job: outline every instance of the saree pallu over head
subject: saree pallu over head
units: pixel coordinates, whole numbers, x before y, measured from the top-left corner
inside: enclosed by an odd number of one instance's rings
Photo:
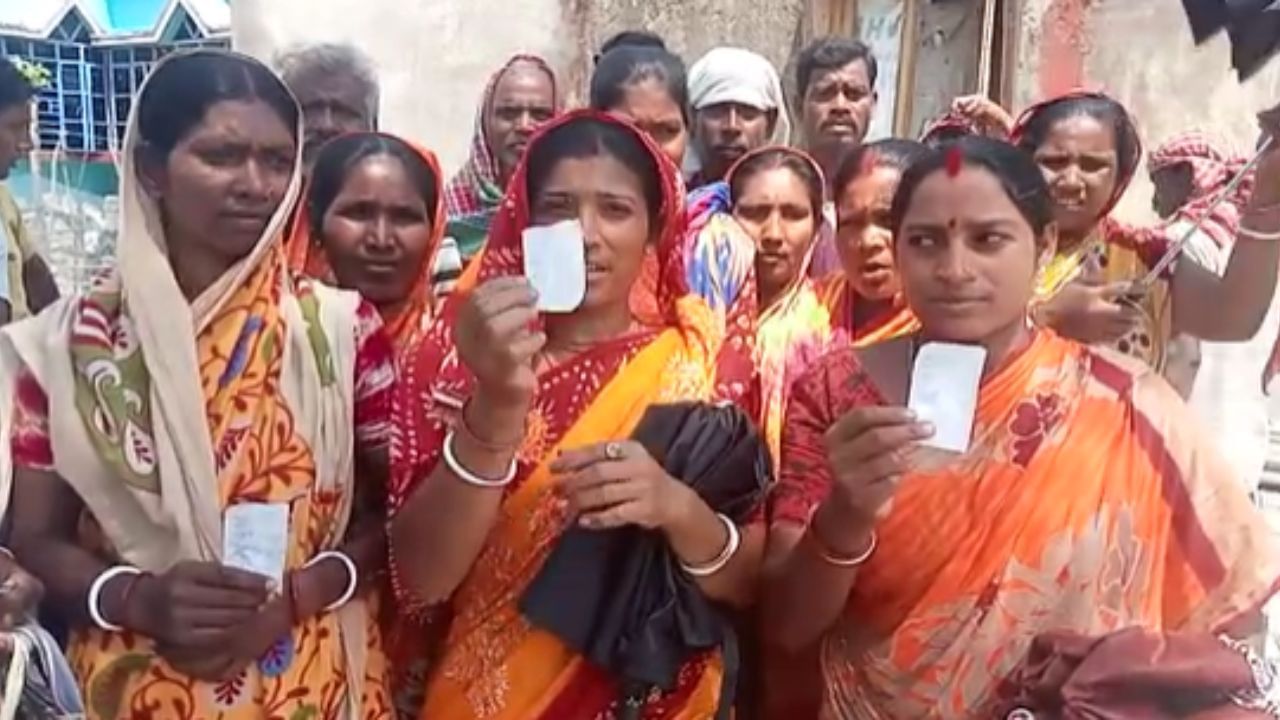
[[[1067,285],[1085,276],[1108,283],[1116,283],[1139,280],[1162,258],[1173,240],[1167,234],[1155,229],[1138,228],[1118,220],[1110,215],[1123,197],[1141,164],[1142,151],[1135,124],[1126,111],[1122,120],[1131,127],[1134,146],[1127,157],[1118,157],[1115,186],[1090,236],[1075,247],[1061,249],[1044,269],[1037,283],[1037,300],[1050,300]],[[1135,328],[1112,344],[1115,349],[1144,361],[1160,372],[1164,369],[1167,347],[1172,331],[1172,310],[1168,282],[1172,275],[1172,268],[1151,288],[1137,305],[1143,319]],[[1079,90],[1030,106],[1017,120],[1010,135],[1011,142],[1018,144],[1025,134],[1028,125],[1043,111],[1059,102],[1091,98],[1115,101],[1103,93]]]
[[[402,302],[385,309],[380,308],[385,332],[397,349],[405,347],[431,320],[436,304],[431,275],[444,237],[447,220],[443,191],[438,191],[433,206],[427,209],[431,212],[432,224],[428,247],[409,292]],[[285,250],[291,270],[330,284],[337,284],[328,254],[324,246],[320,228],[313,228],[307,195],[304,191],[292,217],[285,242]],[[433,152],[410,141],[397,137],[396,139],[412,147],[419,155],[439,184],[443,179],[437,157]],[[376,137],[394,137],[381,133],[362,133]]]
[[[880,548],[861,569],[842,616],[822,640],[821,661],[825,685],[824,718],[990,718],[998,689],[1026,657],[1034,637],[1051,632],[1103,635],[1135,625],[1154,631],[1216,631],[1258,609],[1276,589],[1280,563],[1271,533],[1229,468],[1170,387],[1147,366],[1109,350],[1088,348],[1040,330],[1028,348],[983,382],[970,451],[941,470],[905,474],[887,515],[876,528]],[[842,350],[827,356],[795,387],[784,445],[785,463],[773,503],[773,522],[803,525],[833,485],[822,436],[840,416],[857,407],[885,404],[861,361],[877,351],[908,364],[911,342],[905,339],[862,350]]]
[[[552,81],[555,103],[558,108],[560,96],[555,72],[545,60],[534,55],[520,54],[512,57],[496,72],[491,76],[484,90],[477,110],[469,156],[462,167],[446,186],[444,196],[448,218],[447,233],[455,240],[465,262],[475,255],[484,244],[506,188],[501,187],[499,165],[486,131],[486,118],[491,110],[497,86],[508,71],[518,63],[530,63],[542,69]]]
[[[775,463],[779,461],[783,418],[790,387],[795,378],[827,349],[830,340],[831,324],[829,313],[818,296],[809,272],[817,244],[823,232],[832,231],[824,212],[820,211],[815,218],[815,234],[794,280],[768,307],[762,307],[756,323],[755,338],[755,363],[760,376],[760,410],[761,426]],[[729,180],[750,159],[762,153],[782,150],[800,158],[811,165],[819,178],[824,177],[818,163],[802,151],[789,148],[765,147],[747,154],[728,173]]]
[[[53,470],[74,489],[106,542],[101,551],[115,560],[157,574],[184,560],[220,562],[223,548],[223,508],[238,502],[290,503],[289,567],[300,567],[317,552],[341,545],[350,518],[354,496],[353,420],[356,296],[310,284],[292,283],[280,238],[301,186],[300,153],[286,195],[254,248],[191,303],[183,296],[167,258],[160,207],[140,184],[134,156],[140,142],[136,104],[123,151],[118,271],[99,279],[86,295],[64,299],[45,313],[0,333],[0,358],[8,382],[0,386],[3,478],[12,474],[9,438],[14,431],[14,377],[28,372],[48,399],[47,428],[54,452]],[[232,682],[218,685],[196,681],[173,671],[155,652],[150,640],[132,634],[85,630],[73,640],[70,654],[84,688],[90,717],[134,717],[162,707],[187,709],[181,717],[256,718],[274,712],[356,718],[378,710],[384,689],[364,696],[383,671],[369,612],[359,598],[341,610],[306,621]],[[193,56],[183,53],[166,59],[151,76]],[[250,65],[257,62],[244,56],[220,53]]]
[[[707,305],[686,290],[681,234],[684,215],[682,186],[676,170],[642,132],[615,116],[583,110],[557,118],[530,143],[535,148],[549,130],[586,119],[617,125],[638,138],[662,174],[663,200],[654,250],[658,281],[654,298],[661,323],[601,344],[540,375],[518,459],[518,473],[505,498],[497,522],[469,574],[452,598],[448,634],[431,674],[420,716],[431,720],[593,718],[606,711],[618,694],[613,680],[550,634],[534,628],[519,612],[518,601],[570,521],[556,499],[549,465],[559,450],[629,437],[650,405],[734,396],[751,378],[725,374],[724,367],[742,367],[750,362],[725,364],[723,349],[734,346]],[[473,387],[474,379],[457,357],[453,341],[456,314],[466,295],[453,295],[440,316],[407,357],[395,404],[398,429],[393,445],[392,512],[399,508],[439,462],[443,439]],[[478,282],[522,273],[521,234],[530,222],[526,167],[520,164],[500,209],[478,270]],[[711,654],[684,665],[676,689],[651,700],[645,716],[665,718],[709,718],[717,705],[721,673],[719,659]],[[412,607],[415,599],[406,596],[401,602]]]

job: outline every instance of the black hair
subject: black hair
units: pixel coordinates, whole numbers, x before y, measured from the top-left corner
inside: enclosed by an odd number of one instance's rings
[[[399,138],[389,135],[373,133],[360,133],[341,136],[325,144],[316,159],[308,192],[308,211],[313,231],[318,233],[322,227],[325,215],[345,185],[349,172],[361,162],[371,157],[389,156],[400,162],[416,192],[420,195],[426,208],[429,223],[434,223],[439,190],[440,180],[425,159],[408,144]]]
[[[921,141],[924,145],[930,148],[936,148],[954,142],[958,139],[976,134],[968,128],[958,125],[944,125],[935,128],[927,132],[923,137]]]
[[[655,33],[644,30],[627,30],[617,33],[604,42],[595,57],[595,63],[598,64],[601,58],[613,50],[625,47],[644,47],[667,50],[666,44],[663,38]]]
[[[925,154],[929,148],[921,143],[910,139],[891,138],[861,145],[844,156],[834,177],[833,190],[838,195],[844,192],[847,185],[870,170],[881,167],[890,167],[902,172],[914,162]]]
[[[591,78],[589,97],[590,107],[599,110],[611,110],[622,102],[627,88],[647,80],[655,80],[664,85],[673,100],[680,108],[685,124],[689,125],[687,73],[684,63],[679,57],[663,48],[649,46],[621,45],[602,55]]]
[[[743,160],[732,172],[729,178],[731,203],[736,205],[743,193],[747,180],[762,171],[784,168],[790,170],[805,183],[809,191],[809,198],[815,221],[821,221],[825,200],[825,188],[823,178],[814,164],[794,151],[784,147],[774,147],[760,151]]]
[[[181,140],[200,124],[209,108],[219,102],[229,100],[260,100],[269,105],[278,115],[296,141],[299,111],[296,103],[283,84],[267,67],[242,56],[226,53],[198,51],[171,57],[155,68],[138,101],[138,120],[140,134],[148,149],[166,158]]]
[[[920,184],[935,172],[944,171],[954,162],[953,153],[959,153],[961,166],[982,168],[996,177],[1011,201],[1039,239],[1053,220],[1053,206],[1048,186],[1040,169],[1031,156],[1006,142],[981,136],[967,136],[944,147],[929,149],[906,169],[893,199],[891,214],[891,224],[895,237],[899,234],[909,206]]]
[[[860,60],[866,64],[870,85],[874,90],[878,74],[878,64],[870,48],[865,43],[851,38],[832,36],[818,39],[803,49],[797,57],[796,64],[797,93],[801,99],[806,95],[815,74],[838,69]]]
[[[636,133],[618,124],[591,117],[580,117],[565,122],[553,128],[532,144],[527,152],[526,189],[531,204],[559,162],[568,159],[584,159],[608,155],[632,171],[641,182],[652,228],[656,228],[662,215],[664,200],[660,167],[657,160]]]
[[[36,94],[36,88],[7,56],[0,55],[0,111],[7,110],[15,106],[21,105],[25,106]]]
[[[1032,155],[1045,143],[1054,127],[1064,120],[1082,116],[1089,117],[1112,129],[1114,135],[1119,172],[1122,181],[1133,176],[1141,160],[1141,146],[1136,126],[1126,109],[1118,102],[1106,96],[1085,95],[1064,97],[1047,103],[1031,113],[1019,133],[1018,146]]]

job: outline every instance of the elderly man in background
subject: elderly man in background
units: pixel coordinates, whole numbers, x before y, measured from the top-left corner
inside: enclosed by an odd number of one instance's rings
[[[370,59],[359,50],[347,44],[314,44],[295,48],[278,57],[276,63],[283,78],[298,100],[304,113],[305,136],[304,159],[309,169],[321,147],[334,137],[353,132],[367,132],[376,130],[380,92],[376,73]]]
[[[734,163],[751,151],[767,145],[783,145],[790,140],[791,125],[778,72],[766,58],[748,50],[731,47],[721,47],[712,50],[692,66],[689,76],[690,102],[694,115],[694,137],[695,153],[691,154],[686,167],[692,189],[722,180]]]

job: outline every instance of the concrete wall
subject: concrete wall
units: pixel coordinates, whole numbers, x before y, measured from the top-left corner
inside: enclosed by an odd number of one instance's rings
[[[234,42],[237,48],[268,60],[281,49],[302,41],[346,41],[359,46],[376,61],[383,85],[383,129],[414,137],[438,151],[447,172],[457,167],[465,157],[479,97],[491,72],[514,52],[540,53],[563,73],[563,83],[574,102],[582,99],[594,49],[612,33],[629,28],[647,28],[663,34],[673,48],[691,61],[718,44],[736,44],[762,52],[782,68],[802,32],[805,0],[399,0],[231,0]]]
[[[1081,85],[1113,94],[1134,112],[1144,143],[1150,149],[1182,130],[1200,128],[1216,133],[1238,148],[1248,149],[1257,138],[1256,111],[1280,101],[1280,60],[1274,61],[1248,82],[1240,84],[1230,68],[1230,49],[1225,35],[1197,48],[1194,44],[1180,3],[1173,0],[1023,0],[1015,95],[1018,109],[1034,100]],[[1151,187],[1143,172],[1121,205],[1121,213],[1136,220],[1150,220]]]

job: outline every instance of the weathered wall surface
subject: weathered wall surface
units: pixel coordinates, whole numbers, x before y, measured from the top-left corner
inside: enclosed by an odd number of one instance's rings
[[[1276,61],[1246,83],[1239,83],[1230,68],[1229,45],[1224,35],[1198,48],[1193,42],[1180,3],[1164,0],[1023,0],[1023,18],[1018,56],[1016,95],[1018,109],[1034,100],[1079,85],[1104,90],[1118,97],[1135,115],[1145,144],[1150,149],[1182,130],[1200,128],[1219,134],[1238,148],[1249,148],[1257,137],[1256,111],[1280,101],[1280,61]],[[1120,208],[1130,218],[1150,219],[1151,189],[1143,171]]]
[[[603,40],[621,29],[646,28],[659,32],[690,62],[715,45],[734,44],[756,49],[782,67],[802,33],[803,0],[400,0],[231,0],[235,46],[267,60],[281,49],[302,41],[347,41],[360,47],[376,61],[383,84],[382,124],[385,129],[417,138],[437,150],[447,171],[457,167],[465,157],[477,101],[489,74],[514,52],[534,52],[542,55],[563,72],[563,83],[573,100],[582,100],[593,54]]]

